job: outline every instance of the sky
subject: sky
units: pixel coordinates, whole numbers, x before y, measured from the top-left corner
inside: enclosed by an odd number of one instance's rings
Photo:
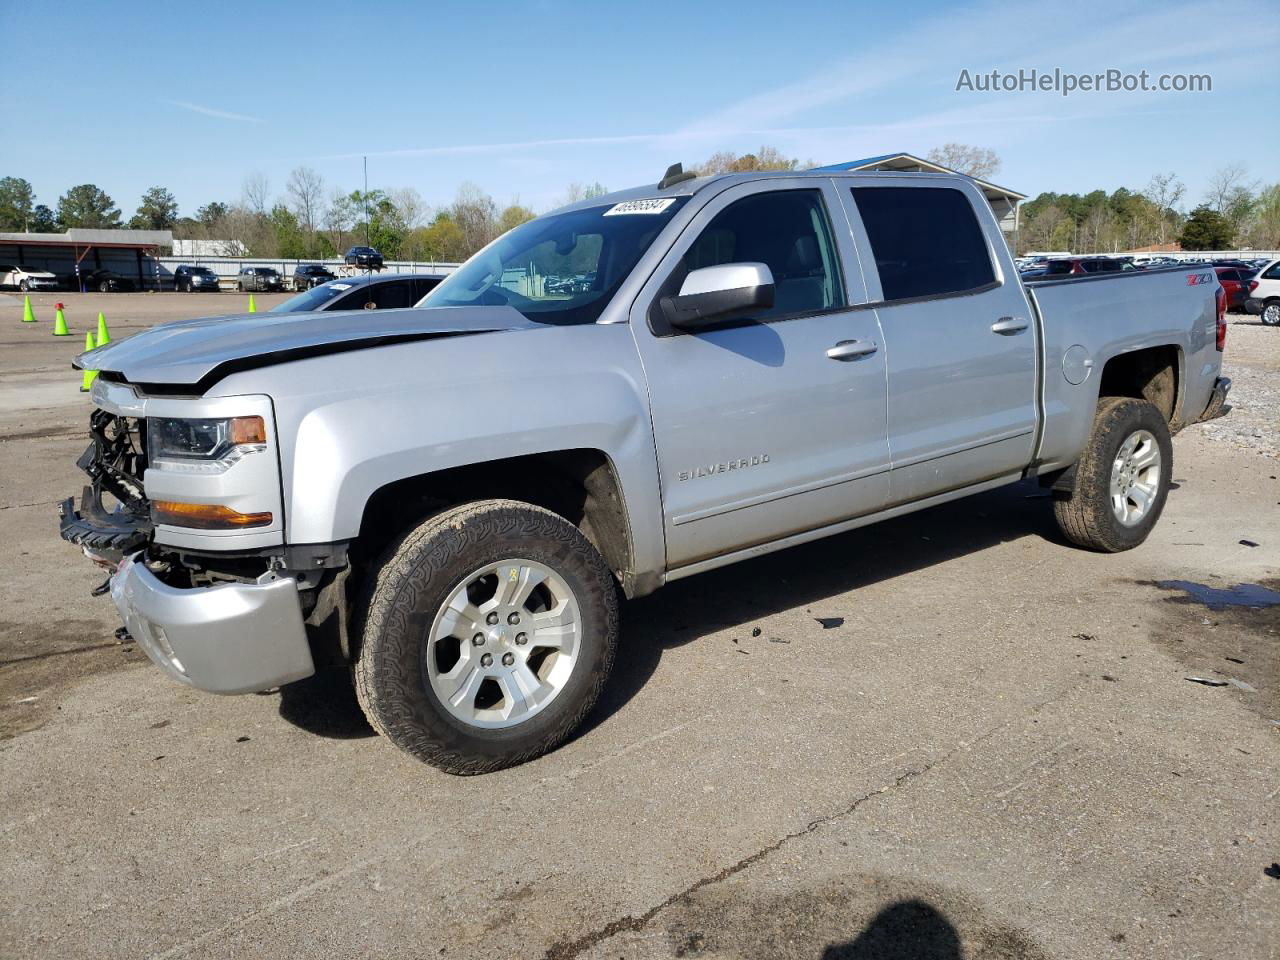
[[[1261,184],[1280,181],[1280,128],[1274,108],[1280,65],[1260,52],[1278,48],[1280,21],[1271,2],[1240,0],[1219,11],[1196,3],[933,3],[647,1],[641,4],[560,0],[472,3],[271,3],[210,5],[0,2],[8,42],[0,68],[8,118],[0,128],[0,176],[24,176],[50,208],[69,186],[90,181],[105,189],[129,217],[148,186],[172,189],[185,216],[209,200],[236,201],[246,175],[263,174],[281,198],[290,169],[305,165],[320,172],[330,188],[359,189],[366,155],[371,188],[415,187],[431,206],[447,204],[463,182],[473,182],[503,203],[518,201],[541,212],[556,205],[571,182],[597,182],[615,190],[658,180],[671,162],[696,163],[718,150],[747,151],[763,143],[806,161],[832,163],[900,151],[922,154],[951,140],[994,149],[1003,162],[994,182],[1026,194],[1140,188],[1157,172],[1174,172],[1187,186],[1188,207],[1202,200],[1214,171],[1236,162]],[[1210,74],[1212,92],[985,92],[956,89],[962,73],[1045,71]]]

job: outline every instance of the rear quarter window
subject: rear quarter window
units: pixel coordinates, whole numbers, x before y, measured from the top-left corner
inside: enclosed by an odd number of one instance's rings
[[[887,301],[958,294],[989,286],[995,282],[994,269],[983,232],[967,196],[954,188],[916,187],[856,187],[851,191],[864,224],[881,281],[883,299]]]

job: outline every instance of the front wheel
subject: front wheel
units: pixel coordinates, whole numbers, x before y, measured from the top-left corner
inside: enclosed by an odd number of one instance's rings
[[[101,281],[98,286],[99,292],[103,293],[107,293],[111,291],[111,286],[109,281]]]
[[[525,762],[562,744],[595,705],[613,663],[618,631],[618,607],[612,575],[598,552],[575,525],[543,508],[510,500],[487,500],[446,510],[413,529],[384,557],[362,607],[361,642],[354,670],[358,697],[371,725],[408,754],[453,774],[479,774]]]
[[[1104,552],[1120,552],[1143,544],[1164,508],[1172,474],[1172,443],[1168,425],[1160,411],[1148,401],[1113,397],[1100,400],[1089,440],[1076,467],[1072,489],[1054,500],[1055,517],[1064,535],[1079,546]]]
[[[1274,300],[1266,303],[1263,308],[1260,315],[1262,323],[1269,326],[1280,326],[1280,300]]]
[[[19,287],[22,292],[28,292],[30,288],[29,282],[25,279],[19,282]]]

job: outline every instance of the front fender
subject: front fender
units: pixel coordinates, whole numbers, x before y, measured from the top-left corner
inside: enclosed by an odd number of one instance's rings
[[[625,498],[636,572],[660,571],[665,557],[655,451],[642,370],[625,324],[525,329],[400,344],[304,360],[230,376],[217,390],[243,392],[251,382],[270,393],[276,404],[288,544],[327,543],[357,537],[366,503],[377,489],[396,481],[441,470],[525,455],[586,448],[602,450],[612,461]]]

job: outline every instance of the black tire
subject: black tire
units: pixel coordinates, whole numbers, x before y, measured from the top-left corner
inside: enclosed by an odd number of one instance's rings
[[[111,285],[109,281],[104,280],[99,282],[98,288],[99,292],[104,293],[108,293],[111,289]]]
[[[28,280],[23,279],[19,284],[19,289],[23,292],[28,292],[30,288]]]
[[[1280,326],[1280,299],[1273,299],[1265,302],[1260,313],[1261,322],[1265,325],[1270,326]]]
[[[612,666],[618,635],[618,611],[614,580],[604,560],[577,527],[548,510],[513,500],[486,500],[448,509],[426,520],[392,546],[377,565],[353,624],[360,643],[354,666],[356,693],[371,726],[408,754],[454,775],[480,774],[526,762],[560,745],[581,723],[597,701]],[[510,728],[488,729],[469,724],[450,714],[425,678],[423,637],[429,632],[436,614],[460,581],[485,564],[518,557],[546,565],[568,584],[578,603],[582,626],[581,646],[573,671],[556,697],[528,719]]]
[[[1067,538],[1081,547],[1102,552],[1119,552],[1131,549],[1143,543],[1158,520],[1165,504],[1172,475],[1172,442],[1168,424],[1159,410],[1147,401],[1129,398],[1107,397],[1099,401],[1091,434],[1075,470],[1074,482],[1069,493],[1055,493],[1054,510],[1059,527]],[[1133,526],[1122,523],[1112,505],[1110,486],[1115,461],[1125,441],[1139,431],[1147,431],[1153,436],[1159,451],[1158,488],[1145,514]]]

